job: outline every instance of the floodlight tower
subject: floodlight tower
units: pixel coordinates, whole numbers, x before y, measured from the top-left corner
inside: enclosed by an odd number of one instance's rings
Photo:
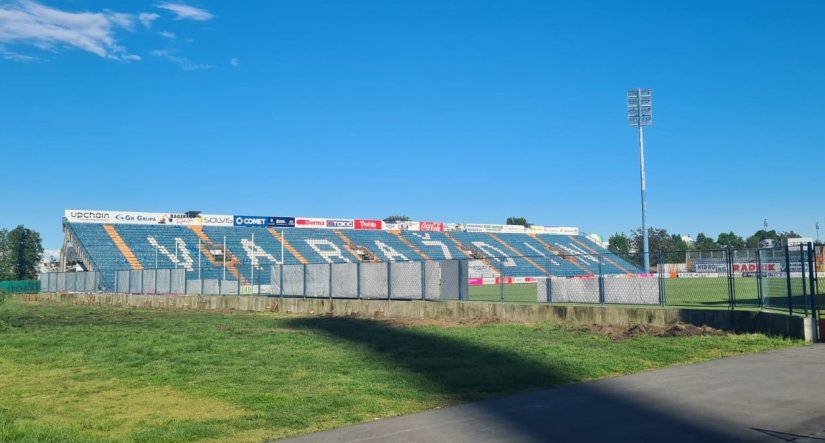
[[[648,234],[646,224],[647,207],[645,194],[646,190],[645,167],[644,144],[643,127],[648,126],[652,124],[652,97],[650,89],[637,89],[631,89],[627,91],[628,121],[629,126],[638,128],[639,139],[641,198],[643,247],[644,273],[650,273],[649,247]]]

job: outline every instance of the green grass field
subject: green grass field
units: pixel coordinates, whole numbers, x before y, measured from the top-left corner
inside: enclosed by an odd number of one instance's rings
[[[728,278],[719,278],[664,278],[666,306],[678,307],[728,308]],[[736,306],[740,308],[758,308],[759,304],[756,278],[735,277],[734,281]],[[786,278],[769,278],[764,280],[765,307],[786,310],[788,305]],[[509,302],[534,303],[537,301],[536,283],[504,285],[504,301]],[[501,301],[501,288],[497,285],[486,285],[469,287],[470,301]],[[792,302],[795,309],[801,311],[805,303],[802,293],[802,279],[795,278],[791,280],[793,293]]]
[[[245,314],[149,311],[136,309],[29,304],[13,298],[0,308],[0,441],[47,442],[153,442],[206,441],[257,442],[458,403],[748,352],[800,345],[800,342],[755,335],[675,338],[639,337],[620,341],[558,325],[489,324],[480,326],[408,325],[350,318],[301,317],[272,314]]]

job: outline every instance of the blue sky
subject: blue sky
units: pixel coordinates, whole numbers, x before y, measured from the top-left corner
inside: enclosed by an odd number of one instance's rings
[[[544,225],[570,225],[605,235],[639,226],[638,148],[635,130],[626,126],[625,93],[630,87],[650,87],[654,95],[654,125],[646,131],[649,224],[683,234],[735,232],[750,235],[767,218],[770,227],[815,236],[814,222],[825,224],[821,193],[825,134],[825,2],[634,2],[631,9],[626,2],[475,1],[113,2],[43,0],[0,2],[0,138],[4,191],[0,226],[25,225],[41,231],[47,248],[60,247],[62,210],[72,208],[165,212],[194,209],[212,213],[380,218],[400,212],[422,220],[499,223],[512,214]]]

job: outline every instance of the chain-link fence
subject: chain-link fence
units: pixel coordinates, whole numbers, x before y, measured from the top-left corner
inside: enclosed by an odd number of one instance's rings
[[[770,249],[726,249],[651,253],[651,273],[643,273],[644,255],[636,253],[620,254],[610,252],[571,254],[560,251],[546,255],[491,256],[482,254],[463,260],[315,263],[285,265],[261,260],[220,267],[204,262],[190,268],[126,270],[80,273],[46,273],[41,276],[40,285],[45,292],[108,292],[140,294],[258,295],[317,298],[462,300],[496,302],[611,304],[730,309],[767,309],[807,315],[814,310],[818,284],[816,250],[810,244]]]

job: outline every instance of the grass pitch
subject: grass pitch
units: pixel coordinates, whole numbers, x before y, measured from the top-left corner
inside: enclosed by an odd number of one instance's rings
[[[646,336],[620,340],[557,325],[484,324],[480,325],[403,324],[348,318],[299,317],[274,314],[244,314],[146,311],[137,309],[29,304],[13,299],[0,307],[0,441],[111,442],[263,441],[469,401],[748,352],[795,346],[801,343],[758,335],[661,338]]]

